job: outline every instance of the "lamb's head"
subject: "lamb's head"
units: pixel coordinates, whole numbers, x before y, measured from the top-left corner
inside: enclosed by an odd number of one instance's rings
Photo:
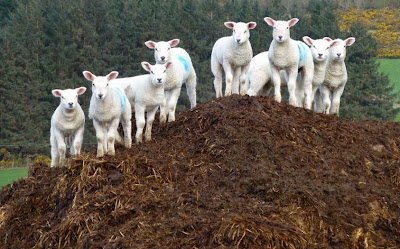
[[[269,26],[273,27],[273,40],[280,43],[290,39],[290,27],[293,27],[299,20],[300,19],[294,18],[290,19],[292,20],[286,21],[276,21],[273,19],[269,17],[265,17],[264,20]]]
[[[321,39],[314,40],[308,36],[304,36],[303,40],[308,46],[309,44],[312,54],[313,58],[315,62],[321,62],[326,60],[329,56],[330,47],[332,40],[331,38],[327,37],[325,37]]]
[[[254,29],[256,27],[256,23],[254,22],[245,23],[241,22],[236,22],[238,23],[232,22],[225,22],[224,25],[228,28],[232,29],[233,30],[233,34],[232,34],[234,42],[235,42],[239,45],[247,42],[250,36],[250,29]]]
[[[86,88],[84,87],[78,87],[80,88],[62,90],[56,89],[52,90],[52,94],[56,97],[60,97],[60,103],[64,109],[69,110],[74,110],[77,105],[78,101],[78,95],[79,95],[83,94],[86,90]]]
[[[109,81],[113,80],[114,79],[118,76],[118,72],[117,71],[113,71],[106,76],[96,76],[90,72],[88,71],[83,71],[83,74],[86,79],[92,82],[92,92],[96,99],[101,100],[105,99],[110,88],[109,85]]]
[[[153,49],[154,49],[154,55],[156,63],[160,64],[164,64],[170,60],[171,54],[171,48],[172,48],[178,45],[180,41],[179,39],[174,39],[167,42],[163,41],[156,42],[152,41],[148,41],[144,43],[148,48]]]
[[[146,62],[142,62],[141,64],[144,69],[148,72],[150,73],[151,81],[154,86],[155,84],[155,86],[164,84],[166,81],[166,70],[171,66],[172,62],[168,62],[164,64],[159,64],[151,65],[150,63]]]
[[[330,59],[335,60],[344,60],[346,56],[346,50],[347,46],[351,46],[355,41],[355,38],[351,37],[345,40],[337,39],[331,42],[330,53]]]

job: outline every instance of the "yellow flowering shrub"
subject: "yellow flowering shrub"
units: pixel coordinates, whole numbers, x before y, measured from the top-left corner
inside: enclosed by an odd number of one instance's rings
[[[339,26],[342,31],[348,30],[351,24],[355,22],[359,25],[362,25],[370,29],[373,36],[377,41],[379,45],[378,52],[378,57],[385,57],[400,58],[400,25],[399,21],[400,17],[400,8],[394,9],[385,8],[381,9],[373,9],[369,10],[353,9],[345,11],[339,13]]]

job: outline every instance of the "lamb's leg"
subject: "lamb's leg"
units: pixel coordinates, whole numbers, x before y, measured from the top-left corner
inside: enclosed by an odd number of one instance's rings
[[[56,167],[59,162],[58,146],[57,141],[54,134],[51,134],[50,138],[51,144],[51,167]]]
[[[106,141],[104,141],[105,133],[104,134],[104,129],[100,123],[97,120],[93,119],[93,124],[96,131],[96,136],[98,145],[97,148],[97,157],[103,157],[104,155],[105,148],[104,147],[104,143],[106,143]]]
[[[64,139],[65,139],[64,135],[59,132],[55,132],[55,137],[57,145],[59,158],[59,164],[60,166],[64,166],[66,160],[64,159],[66,158],[65,156],[67,147]]]
[[[281,95],[281,80],[280,73],[277,67],[271,66],[271,77],[274,87],[274,97],[275,101],[279,102],[280,103],[282,98]]]
[[[319,87],[318,89],[317,87],[314,94],[314,111],[317,113],[323,113],[323,108],[324,110],[323,106],[322,97],[320,91]]]
[[[233,76],[233,72],[230,65],[227,63],[223,65],[224,70],[225,74],[225,84],[226,82],[225,91],[225,96],[230,96],[232,93],[232,86]]]
[[[340,100],[340,99],[342,95],[344,90],[344,86],[342,87],[340,87],[333,92],[332,95],[332,103],[330,111],[331,114],[337,114],[335,115],[339,116]]]
[[[169,95],[169,91],[166,91],[165,94],[162,104],[160,106],[160,115],[159,120],[160,118],[160,123],[166,123],[167,119],[167,95]]]
[[[142,143],[143,131],[143,129],[145,125],[145,106],[143,106],[139,104],[135,104],[135,112],[136,128],[137,128],[135,137],[136,141],[136,144]]]
[[[83,126],[77,130],[74,135],[73,142],[72,142],[74,150],[72,155],[76,156],[80,155],[82,143],[83,137],[84,128]],[[72,154],[72,151],[71,152]]]
[[[320,88],[322,98],[323,106],[324,110],[323,111],[324,114],[330,114],[331,101],[330,96],[330,89],[323,85]]]
[[[190,70],[192,71],[188,78],[186,82],[186,86],[187,92],[191,106],[191,108],[193,108],[197,105],[196,98],[196,78],[196,74],[193,68]]]
[[[313,77],[313,68],[311,71],[311,68],[304,68],[303,73],[303,75],[301,75],[301,80],[303,81],[304,97],[304,108],[311,110],[313,98],[314,96],[312,81]]]
[[[124,141],[124,146],[127,148],[131,148],[132,144],[132,136],[131,138],[132,127],[131,118],[132,114],[131,106],[129,105],[127,105],[122,115],[121,120],[122,125],[124,134],[123,143]]]
[[[247,91],[249,86],[246,86],[246,82],[247,74],[249,68],[249,64],[247,65],[246,66],[241,68],[240,83],[240,93],[242,96],[246,95]]]
[[[168,122],[174,122],[175,120],[175,112],[178,100],[180,93],[181,88],[176,88],[170,91],[170,95],[168,99],[167,105],[168,111]]]
[[[241,69],[240,67],[236,67],[238,68],[234,69],[232,81],[232,94],[239,94],[239,87],[240,83],[239,81],[241,73]]]
[[[112,120],[108,130],[107,137],[107,149],[106,153],[109,155],[115,155],[115,145],[114,147],[115,139],[116,135],[118,131],[118,126],[120,122],[120,119],[118,118],[114,118],[116,119]]]
[[[213,82],[216,94],[216,98],[222,97],[222,67],[220,63],[218,62],[216,58],[212,57],[211,60],[211,70],[214,76],[214,82]]]
[[[289,104],[293,106],[297,106],[296,91],[296,81],[298,72],[298,68],[297,67],[293,67],[288,69],[287,68],[288,80],[287,84],[289,95]]]
[[[152,129],[152,125],[155,118],[156,110],[157,112],[158,107],[154,107],[156,108],[151,108],[151,109],[147,111],[147,119],[146,123],[145,138],[146,141],[150,141],[151,139]]]

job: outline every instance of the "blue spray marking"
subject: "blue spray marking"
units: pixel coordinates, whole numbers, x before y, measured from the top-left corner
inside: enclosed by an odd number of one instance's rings
[[[117,94],[120,100],[121,104],[121,109],[123,112],[126,104],[126,99],[124,91],[119,87],[112,87],[112,88]]]
[[[178,55],[177,54],[177,58],[181,61],[184,66],[186,72],[189,72],[189,66],[187,62],[182,56]]]
[[[307,46],[302,42],[297,42],[298,47],[300,56],[299,57],[299,64],[302,64],[304,61],[306,53]]]

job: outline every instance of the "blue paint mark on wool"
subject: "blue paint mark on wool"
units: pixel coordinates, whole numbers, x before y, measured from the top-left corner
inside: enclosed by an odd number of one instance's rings
[[[298,47],[300,56],[299,57],[299,64],[303,63],[306,55],[306,51],[307,47],[306,44],[305,44],[302,42],[297,42]]]
[[[121,109],[123,112],[126,105],[126,99],[124,91],[119,87],[112,87],[112,88],[117,94],[120,100],[121,104]]]
[[[181,61],[184,66],[186,72],[189,72],[189,66],[187,62],[182,56],[178,55],[177,54],[177,58]]]

